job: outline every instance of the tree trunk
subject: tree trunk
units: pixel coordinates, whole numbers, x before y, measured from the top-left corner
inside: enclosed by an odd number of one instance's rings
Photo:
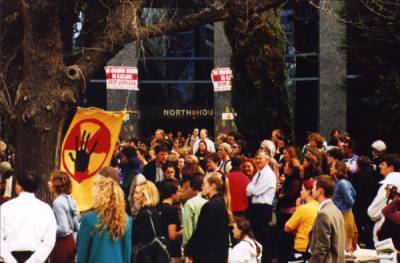
[[[57,15],[57,5],[52,1],[45,1],[28,1],[22,5],[22,13],[24,30],[23,45],[23,77],[16,95],[16,120],[17,124],[16,157],[16,171],[32,171],[42,176],[42,181],[37,196],[46,201],[50,201],[51,197],[47,188],[47,181],[52,170],[59,166],[59,157],[60,149],[66,117],[71,108],[70,103],[76,102],[76,89],[73,82],[67,78],[65,73],[66,69],[63,63],[63,50]]]
[[[285,63],[285,45],[284,38],[279,25],[279,16],[273,11],[266,11],[259,14],[253,14],[248,17],[234,17],[226,22],[225,27],[226,34],[232,48],[231,66],[234,73],[234,77],[232,81],[232,105],[237,113],[238,117],[236,122],[239,131],[248,139],[249,145],[252,150],[258,149],[258,145],[261,140],[270,138],[272,130],[278,128],[282,129],[288,134],[288,138],[292,137],[293,124],[286,84]]]

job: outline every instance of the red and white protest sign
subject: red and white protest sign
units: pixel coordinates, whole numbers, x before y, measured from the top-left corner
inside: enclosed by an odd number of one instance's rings
[[[222,91],[230,91],[232,86],[231,81],[233,77],[232,70],[229,68],[216,68],[212,70],[211,75],[212,82],[214,86],[214,90],[215,92]]]
[[[106,75],[106,81],[107,89],[113,89],[134,90],[139,90],[138,87],[138,71],[137,67],[112,66],[107,66],[105,67]]]

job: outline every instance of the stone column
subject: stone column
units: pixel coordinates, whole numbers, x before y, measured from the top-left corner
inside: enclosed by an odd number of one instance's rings
[[[139,115],[138,106],[138,91],[118,90],[107,90],[107,110],[114,111],[119,111],[124,110],[126,104],[126,109],[131,112],[127,115],[129,116],[123,123],[121,131],[121,135],[122,139],[127,139],[139,136],[138,135],[138,119]],[[114,57],[106,63],[109,66],[126,66],[133,67],[137,66],[137,56],[135,43],[130,43]]]
[[[325,9],[330,9],[332,12],[320,10],[319,45],[319,66],[320,74],[319,103],[319,127],[320,133],[329,138],[329,134],[332,129],[339,129],[342,131],[346,131],[346,117],[347,109],[346,90],[344,87],[344,82],[346,78],[346,56],[339,49],[345,36],[345,25],[339,21],[336,15],[340,10],[343,3],[342,1],[326,1]]]
[[[231,102],[231,91],[224,91],[220,92],[214,92],[214,138],[221,132],[225,129],[232,131],[236,129],[233,124],[233,121],[222,121],[222,113],[232,111]],[[215,22],[214,25],[214,68],[221,67],[230,67],[231,48],[227,38],[226,37],[223,26],[223,22]]]

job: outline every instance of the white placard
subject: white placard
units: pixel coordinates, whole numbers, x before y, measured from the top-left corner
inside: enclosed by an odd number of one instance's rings
[[[232,86],[232,85],[231,81],[233,77],[232,70],[229,68],[214,68],[211,73],[211,77],[215,92],[224,91],[230,91]]]
[[[137,67],[112,66],[107,66],[105,67],[106,75],[106,83],[107,89],[112,89],[133,90],[139,90],[138,87],[138,71]]]

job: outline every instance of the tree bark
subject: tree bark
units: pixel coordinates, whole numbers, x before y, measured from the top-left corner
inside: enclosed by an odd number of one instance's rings
[[[23,52],[23,73],[22,80],[18,88],[15,103],[17,130],[16,151],[17,155],[16,168],[17,172],[22,171],[32,171],[41,175],[43,181],[37,194],[43,200],[50,201],[51,197],[47,187],[47,181],[52,170],[58,167],[59,159],[55,153],[59,152],[62,138],[61,130],[65,123],[66,113],[77,100],[75,95],[76,85],[65,77],[65,68],[63,62],[63,49],[57,14],[57,6],[54,1],[45,1],[27,1],[22,3],[21,10],[24,32],[22,44]]]
[[[96,70],[105,65],[108,60],[132,41],[193,29],[205,24],[225,20],[231,16],[246,15],[246,10],[237,10],[230,3],[240,0],[221,1],[201,0],[197,10],[183,19],[151,25],[142,25],[138,13],[150,1],[144,0],[110,1],[111,7],[105,20],[98,24],[99,28],[89,32],[85,37],[90,45],[80,54],[75,57],[68,54],[71,49],[69,38],[72,31],[60,24],[60,14],[67,16],[62,20],[72,24],[78,13],[68,15],[68,11],[75,12],[79,5],[85,6],[85,1],[66,1],[61,4],[57,1],[49,0],[23,0],[19,1],[0,1],[0,27],[6,29],[0,31],[0,42],[9,41],[0,45],[1,54],[0,61],[0,83],[1,87],[0,106],[14,120],[16,128],[16,173],[25,170],[32,171],[42,175],[43,180],[38,193],[39,198],[48,201],[52,200],[47,188],[47,181],[52,170],[59,167],[61,144],[65,129],[65,122],[68,116],[75,108],[79,99],[79,95]],[[248,0],[257,4],[253,5],[253,13],[281,5],[286,0]],[[11,91],[10,104],[3,100],[4,90]],[[202,5],[208,7],[198,11]],[[102,1],[103,5],[109,1]]]

